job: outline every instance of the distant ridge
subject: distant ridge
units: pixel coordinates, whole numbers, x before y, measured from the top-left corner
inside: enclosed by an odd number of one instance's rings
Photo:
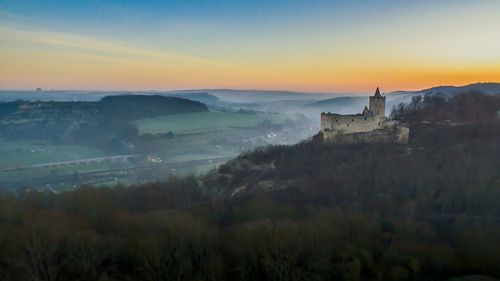
[[[430,88],[417,91],[395,91],[388,94],[430,94],[441,93],[445,95],[452,95],[463,92],[472,91],[480,91],[486,94],[492,95],[493,94],[500,94],[500,83],[496,82],[480,82],[461,86],[438,86]]]
[[[417,91],[399,91],[391,92],[386,94],[387,100],[386,115],[390,114],[392,107],[401,103],[406,103],[410,101],[413,96],[431,94],[441,93],[448,97],[451,97],[456,94],[464,92],[475,91],[479,91],[489,95],[493,95],[500,94],[500,83],[490,82],[486,83],[477,83],[461,86],[439,86]],[[317,114],[321,112],[334,112],[342,114],[346,114],[359,113],[368,101],[366,96],[349,96],[345,97],[337,97],[325,99],[308,104],[304,106],[304,110],[308,110],[312,113]]]
[[[12,90],[0,90],[0,102],[20,100],[41,101],[97,101],[106,96],[125,95],[159,95],[179,97],[202,102],[209,105],[226,105],[223,103],[255,103],[264,102],[308,100],[321,102],[329,99],[341,97],[349,97],[353,98],[365,96],[358,93],[342,93],[338,92],[326,93],[305,92],[276,90],[246,90],[222,89],[193,89],[165,91],[156,90],[148,91],[93,91],[71,90],[26,91]],[[448,96],[461,92],[468,91],[479,91],[489,94],[500,94],[500,83],[496,82],[487,82],[483,83],[477,83],[461,86],[437,86],[426,89],[413,91],[407,91],[403,90],[386,93],[388,97],[394,98],[440,92]]]
[[[234,103],[245,103],[266,102],[270,102],[284,100],[303,100],[307,99],[320,100],[333,95],[325,93],[323,93],[289,91],[279,90],[245,90],[223,89],[201,89],[199,90],[192,90],[172,91],[171,93],[177,94],[199,92],[203,92],[217,97],[225,102]]]

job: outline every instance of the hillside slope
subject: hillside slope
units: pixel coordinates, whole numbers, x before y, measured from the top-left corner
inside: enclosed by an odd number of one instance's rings
[[[207,107],[199,102],[173,97],[151,96],[130,96],[125,95],[105,97],[101,100],[96,102],[60,102],[20,101],[0,103],[0,136],[7,138],[38,138],[51,140],[66,141],[76,140],[83,137],[92,137],[112,134],[124,130],[131,130],[127,127],[129,121],[144,118],[149,118],[164,115],[208,111]]]
[[[245,154],[203,177],[172,178],[168,181],[113,188],[86,187],[72,192],[57,194],[30,192],[20,194],[18,198],[0,194],[0,274],[6,280],[29,280],[32,276],[44,281],[44,275],[32,269],[45,268],[58,273],[58,280],[76,280],[93,276],[92,280],[168,280],[175,275],[180,280],[344,280],[348,281],[379,280],[397,281],[406,280],[495,280],[500,277],[500,205],[500,121],[496,113],[500,105],[494,96],[465,95],[458,100],[427,99],[419,106],[411,105],[400,110],[412,129],[411,145],[328,145],[321,142],[319,137],[293,146],[272,146]],[[478,110],[489,114],[471,114]],[[32,256],[33,252],[49,254]]]
[[[418,93],[429,94],[441,93],[445,95],[455,95],[464,92],[477,91],[482,92],[489,95],[500,94],[500,83],[489,82],[487,83],[477,83],[461,86],[440,86],[422,90],[418,91]]]
[[[451,169],[446,177],[457,177],[473,171],[478,175],[500,164],[500,120],[498,114],[500,110],[500,96],[492,96],[476,93],[464,93],[448,100],[437,94],[429,94],[425,99],[415,100],[408,105],[397,108],[394,117],[409,124],[410,128],[410,146],[390,145],[328,145],[322,143],[320,134],[312,140],[290,147],[271,147],[246,154],[224,165],[205,179],[208,186],[224,186],[226,195],[242,192],[257,192],[282,189],[293,186],[300,182],[313,190],[321,180],[336,182],[352,175],[347,182],[349,190],[353,188],[352,184],[365,185],[374,185],[378,174],[369,170],[379,166],[384,173],[391,169],[395,176],[386,186],[392,186],[396,190],[401,186],[411,185],[422,180],[408,175],[420,170],[424,173],[418,177],[429,176],[442,169],[443,161],[450,161],[448,168],[460,162],[459,171]],[[467,159],[485,157],[477,162],[468,162]],[[426,182],[432,182],[432,176]]]

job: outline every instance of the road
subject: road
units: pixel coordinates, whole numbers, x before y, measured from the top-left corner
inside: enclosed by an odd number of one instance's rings
[[[63,167],[94,164],[94,163],[111,162],[124,161],[142,156],[141,154],[134,154],[132,155],[122,155],[103,157],[84,159],[64,161],[45,163],[31,165],[19,167],[12,168],[8,168],[0,169],[0,172],[13,171],[28,169],[35,168],[44,168]]]

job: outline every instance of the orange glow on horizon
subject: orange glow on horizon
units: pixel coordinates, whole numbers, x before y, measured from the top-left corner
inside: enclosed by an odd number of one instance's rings
[[[79,36],[57,33],[43,33],[0,27],[1,40],[12,44],[0,45],[0,89],[32,89],[40,87],[46,89],[111,90],[160,90],[220,88],[276,90],[286,90],[311,92],[370,93],[378,85],[386,92],[398,90],[418,90],[440,85],[463,85],[478,82],[500,82],[500,60],[496,59],[460,63],[453,60],[444,59],[437,62],[434,56],[411,57],[406,53],[367,53],[363,51],[354,52],[343,48],[318,52],[304,50],[298,55],[284,53],[275,56],[224,58],[205,58],[153,50]]]

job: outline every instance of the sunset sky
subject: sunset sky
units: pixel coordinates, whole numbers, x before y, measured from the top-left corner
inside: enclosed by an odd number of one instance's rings
[[[420,89],[440,85],[460,85],[477,82],[500,82],[500,0],[484,1],[324,1],[266,0],[244,1],[229,0],[183,1],[49,1],[0,0],[0,89],[33,89],[40,86],[45,89],[126,90],[163,90],[203,88],[273,89],[319,92],[371,92],[377,84],[387,91]]]

